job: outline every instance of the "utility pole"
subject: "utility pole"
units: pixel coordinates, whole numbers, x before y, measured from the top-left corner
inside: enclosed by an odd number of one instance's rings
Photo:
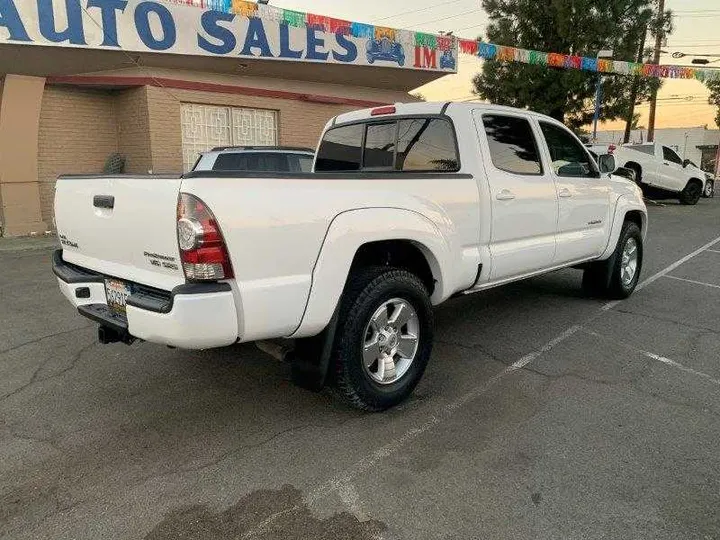
[[[632,124],[634,119],[635,107],[635,103],[637,99],[637,95],[639,91],[639,87],[641,79],[638,75],[635,75],[633,79],[633,84],[631,90],[630,103],[630,107],[626,121],[626,125],[623,143],[627,145],[630,141],[632,128]],[[646,24],[641,37],[637,60],[637,63],[642,63],[644,59],[644,52],[646,39],[648,28]]]
[[[656,33],[656,40],[653,59],[653,64],[659,64],[664,35],[664,24],[665,0],[658,0],[658,15]],[[648,142],[654,142],[657,105],[657,96],[658,92],[656,89],[652,91],[650,106],[648,128]]]

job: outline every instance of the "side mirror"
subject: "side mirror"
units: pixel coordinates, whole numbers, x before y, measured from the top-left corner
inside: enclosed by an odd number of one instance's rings
[[[686,168],[691,164],[691,161],[689,159],[685,159],[683,163],[683,167]]]
[[[616,168],[616,164],[615,157],[609,154],[599,156],[598,161],[599,168],[602,173],[610,173],[614,172]]]

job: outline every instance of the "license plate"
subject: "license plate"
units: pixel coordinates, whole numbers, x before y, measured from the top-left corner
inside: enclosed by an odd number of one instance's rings
[[[109,279],[105,281],[107,303],[109,308],[116,313],[124,316],[126,313],[126,305],[127,299],[130,295],[132,293],[131,286],[120,280]]]

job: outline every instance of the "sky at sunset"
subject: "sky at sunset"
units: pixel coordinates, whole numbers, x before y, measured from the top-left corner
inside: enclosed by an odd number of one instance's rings
[[[472,38],[483,34],[488,18],[481,8],[479,0],[398,0],[391,2],[380,0],[365,0],[361,2],[346,0],[270,0],[274,6],[323,14],[340,18],[386,26],[431,32],[452,31],[458,36]],[[692,54],[720,54],[720,0],[666,0],[667,7],[675,12],[675,32],[670,37],[661,63],[689,64],[689,59],[673,60],[669,54],[676,51]],[[678,81],[668,80],[662,89],[658,109],[658,127],[690,127],[707,125],[714,129],[714,108],[707,103],[708,91],[699,81]],[[430,100],[464,99],[472,96],[471,78],[481,69],[482,62],[477,58],[461,55],[458,74],[446,77],[419,90]],[[637,109],[642,114],[641,125],[647,125],[647,105]],[[605,127],[614,129],[621,125],[616,122]]]

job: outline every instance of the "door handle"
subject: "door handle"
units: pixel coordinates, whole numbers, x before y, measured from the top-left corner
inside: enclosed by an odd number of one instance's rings
[[[668,163],[664,163],[664,166],[670,166],[670,164]]]
[[[115,200],[114,196],[104,195],[96,195],[93,199],[93,203],[94,207],[99,208],[109,209],[110,210],[114,209]]]
[[[496,199],[500,201],[508,201],[513,200],[515,199],[515,195],[513,193],[506,189],[503,190],[497,194]]]
[[[558,194],[560,198],[570,198],[572,197],[572,193],[567,189],[563,189]]]

